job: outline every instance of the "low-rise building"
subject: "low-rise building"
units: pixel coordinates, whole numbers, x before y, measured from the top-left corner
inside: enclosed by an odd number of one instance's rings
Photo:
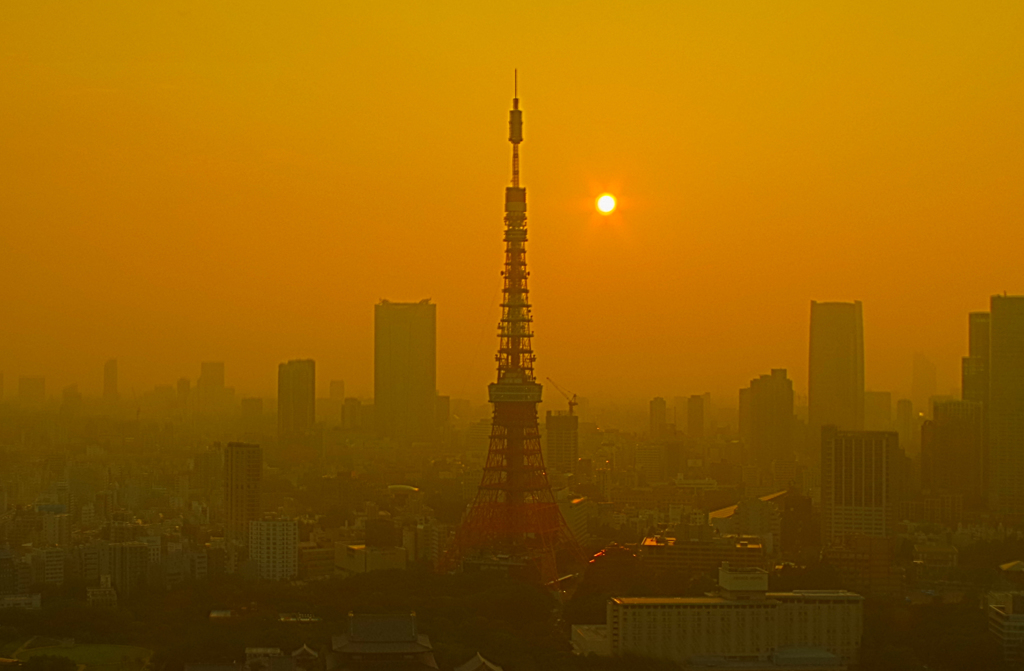
[[[645,537],[638,548],[638,556],[642,564],[650,569],[708,574],[712,573],[724,563],[737,567],[765,568],[767,560],[765,550],[760,538],[752,536],[737,536],[727,535],[704,540],[687,539],[658,536]]]
[[[723,564],[719,571],[720,592],[697,598],[615,598],[608,600],[606,624],[573,627],[573,645],[578,654],[633,655],[667,660],[692,666],[714,666],[718,668],[773,669],[844,668],[858,660],[863,628],[863,597],[841,590],[807,590],[779,593],[767,592],[767,572],[757,568],[738,568]]]
[[[1024,660],[1024,592],[1012,592],[1010,593],[989,593],[988,618],[989,630],[996,638],[1001,648],[1004,661],[1008,664],[1017,664]]]
[[[117,608],[117,591],[112,587],[110,575],[104,575],[100,577],[100,586],[87,588],[87,599],[90,606],[97,607]]]

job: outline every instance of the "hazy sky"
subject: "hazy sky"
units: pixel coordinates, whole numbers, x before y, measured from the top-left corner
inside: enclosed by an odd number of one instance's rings
[[[912,355],[919,350],[938,364],[940,391],[957,386],[969,310],[986,309],[990,293],[1024,293],[1024,2],[924,2],[636,2],[171,2],[34,0],[0,3],[0,363],[9,396],[19,374],[46,374],[50,394],[71,383],[98,394],[105,358],[118,357],[124,391],[196,376],[201,360],[226,360],[228,383],[245,393],[272,394],[280,360],[313,356],[324,395],[330,378],[344,378],[350,394],[371,394],[373,303],[432,298],[438,305],[438,383],[442,393],[482,400],[493,376],[502,253],[502,196],[510,174],[507,116],[516,67],[525,119],[523,173],[529,201],[530,245],[538,373],[584,396],[712,393],[734,401],[737,388],[773,367],[786,367],[805,394],[809,300],[863,300],[868,388],[909,392]],[[607,189],[620,197],[620,210],[608,219],[594,214],[593,199]]]

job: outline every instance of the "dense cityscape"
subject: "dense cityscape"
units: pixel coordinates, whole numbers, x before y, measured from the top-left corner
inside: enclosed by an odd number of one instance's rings
[[[513,176],[505,196],[505,261],[497,379],[489,388],[490,407],[438,393],[436,304],[382,301],[374,306],[374,393],[371,399],[347,396],[343,380],[330,380],[328,397],[318,399],[314,359],[280,362],[276,399],[237,395],[224,362],[202,362],[195,382],[187,376],[130,399],[120,392],[117,358],[103,364],[101,397],[86,397],[73,385],[51,395],[43,377],[21,377],[0,408],[0,595],[6,663],[57,670],[65,662],[133,669],[324,671],[371,668],[633,668],[663,665],[728,669],[962,668],[962,664],[1017,665],[1024,648],[1024,479],[1024,296],[992,295],[989,311],[969,313],[960,397],[938,395],[934,365],[922,356],[913,362],[913,399],[866,389],[862,302],[810,302],[807,404],[799,403],[785,368],[772,368],[725,402],[704,394],[652,399],[641,427],[600,422],[601,410],[549,379],[549,409],[538,418],[543,386],[535,378],[526,253],[526,190],[519,185],[523,113],[515,97],[509,121]],[[604,195],[597,207],[610,213],[616,201]]]
[[[1015,3],[581,2],[244,3],[0,2],[0,580],[0,671],[1010,671],[1024,668],[1024,290],[1021,273],[1024,154],[1024,12]]]

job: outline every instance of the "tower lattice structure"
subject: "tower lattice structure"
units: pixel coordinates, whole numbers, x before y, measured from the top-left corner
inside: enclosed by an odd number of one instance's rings
[[[515,96],[509,122],[512,150],[512,182],[505,193],[505,253],[502,312],[499,328],[499,347],[497,357],[497,381],[489,385],[489,399],[494,407],[488,454],[477,494],[456,533],[455,539],[442,564],[449,570],[468,558],[504,555],[524,563],[542,582],[550,584],[557,578],[556,551],[562,548],[581,560],[582,553],[554,498],[543,461],[536,405],[541,401],[542,387],[535,379],[532,322],[526,258],[526,192],[519,179],[519,145],[522,141],[522,112]]]

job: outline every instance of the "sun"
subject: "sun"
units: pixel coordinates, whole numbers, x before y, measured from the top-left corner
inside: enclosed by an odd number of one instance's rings
[[[616,207],[616,200],[613,195],[605,193],[597,198],[596,205],[599,212],[605,215],[612,213]]]

